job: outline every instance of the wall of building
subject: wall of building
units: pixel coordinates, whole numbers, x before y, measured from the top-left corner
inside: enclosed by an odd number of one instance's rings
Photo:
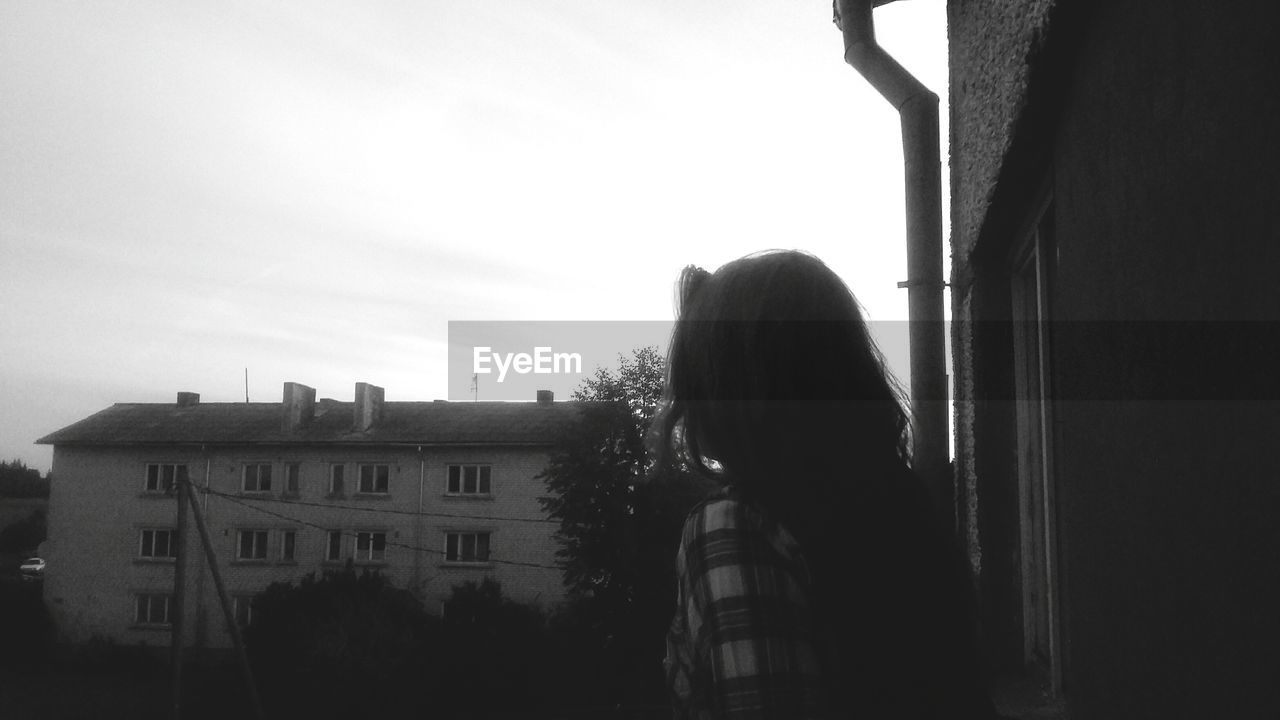
[[[1050,265],[1052,335],[1053,435],[1065,649],[1064,690],[1073,718],[1272,717],[1280,712],[1280,661],[1273,649],[1280,641],[1280,572],[1272,556],[1280,543],[1280,456],[1271,449],[1280,423],[1280,398],[1272,362],[1280,353],[1275,275],[1280,266],[1280,219],[1273,207],[1280,190],[1280,140],[1274,130],[1280,99],[1274,91],[1274,44],[1280,13],[1273,3],[1254,1],[1223,6],[1181,1],[1097,3],[1067,41],[1052,27],[1044,51],[1063,53],[1037,69],[1043,55],[1012,52],[1029,81],[1010,141],[999,132],[1003,102],[983,107],[996,90],[965,93],[1012,76],[977,61],[968,46],[990,43],[1009,52],[1011,32],[982,26],[978,4],[951,2],[953,81],[953,168],[959,168],[953,241],[958,259],[956,318],[977,321],[1007,319],[1007,286],[1000,264],[1016,227],[1030,210],[1029,187],[1051,192],[1056,249]],[[1007,339],[999,329],[958,323],[957,354],[962,482],[976,508],[969,530],[978,543],[986,586],[995,594],[1015,592],[1017,579],[988,571],[1011,567],[1007,500],[1011,446],[1000,393],[1009,386]],[[1038,13],[1041,3],[1024,2],[1027,14]]]
[[[147,463],[186,463],[193,484],[213,491],[203,498],[205,516],[229,595],[249,597],[276,581],[295,582],[306,575],[344,566],[325,560],[329,530],[344,531],[343,557],[353,554],[355,532],[385,532],[388,544],[383,560],[357,562],[357,566],[375,568],[398,586],[413,589],[436,614],[455,585],[492,576],[510,598],[550,606],[564,598],[561,574],[554,566],[555,525],[545,521],[538,499],[546,492],[542,481],[534,479],[548,459],[544,451],[525,448],[393,448],[222,448],[203,453],[197,448],[95,448],[56,447],[54,458],[56,479],[51,490],[46,597],[63,641],[84,642],[97,635],[123,643],[167,644],[168,630],[135,625],[135,594],[172,592],[173,562],[139,559],[139,534],[143,529],[174,527],[177,504],[172,496],[143,493]],[[229,644],[213,584],[205,570],[194,522],[189,520],[186,636],[190,644],[221,647]],[[492,494],[487,497],[463,497],[446,493],[447,466],[452,463],[492,465]],[[478,531],[491,533],[490,563],[452,564],[445,559],[445,532]],[[389,492],[384,496],[357,493],[357,466],[363,462],[389,465]],[[240,530],[269,532],[266,560],[237,560],[237,537]],[[272,491],[260,494],[241,492],[245,463],[271,463]],[[285,463],[300,463],[300,492],[282,498]],[[346,466],[345,491],[339,498],[329,494],[329,467],[336,462]],[[296,533],[295,559],[281,559],[281,544],[283,531]]]

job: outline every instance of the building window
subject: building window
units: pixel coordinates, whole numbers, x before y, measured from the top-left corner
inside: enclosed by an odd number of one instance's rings
[[[171,624],[172,600],[172,594],[148,593],[136,595],[135,614],[135,622],[139,624],[165,626]]]
[[[359,492],[385,494],[389,492],[389,465],[383,464],[361,464],[359,468]]]
[[[467,563],[472,562],[489,562],[490,532],[466,532],[464,533],[447,533],[445,558],[447,562]]]
[[[359,561],[380,562],[385,560],[386,546],[386,533],[382,532],[362,531],[356,534],[356,552],[355,559]]]
[[[333,496],[341,496],[344,492],[345,466],[341,464],[335,464],[331,466],[330,473],[329,494]]]
[[[256,595],[240,595],[232,597],[235,622],[241,628],[247,628],[252,622],[254,605],[256,601]]]
[[[139,557],[149,559],[171,559],[176,557],[176,545],[173,529],[143,529],[140,534],[140,544]]]
[[[342,531],[333,530],[328,532],[325,557],[326,561],[337,561],[342,559]]]
[[[447,494],[489,495],[491,491],[491,465],[448,465]]]
[[[267,559],[268,531],[262,530],[238,530],[237,555],[237,560],[262,560]]]
[[[174,492],[178,478],[185,477],[186,466],[177,464],[147,464],[146,477],[143,490],[148,493],[166,494]]]
[[[266,463],[245,464],[242,488],[244,492],[267,492],[271,490],[271,464]]]
[[[280,543],[281,551],[281,561],[294,561],[296,548],[296,532],[291,530],[281,531],[281,539]]]
[[[284,493],[289,494],[296,495],[300,493],[300,471],[301,463],[287,463],[284,467]]]

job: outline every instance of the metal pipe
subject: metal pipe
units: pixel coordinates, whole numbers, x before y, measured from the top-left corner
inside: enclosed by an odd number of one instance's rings
[[[845,59],[899,112],[904,154],[908,278],[900,286],[908,289],[911,386],[910,391],[913,420],[913,465],[928,487],[940,514],[954,527],[955,517],[954,489],[949,470],[949,435],[943,292],[941,177],[938,98],[876,43],[872,8],[890,0],[835,0],[836,22],[844,37]]]

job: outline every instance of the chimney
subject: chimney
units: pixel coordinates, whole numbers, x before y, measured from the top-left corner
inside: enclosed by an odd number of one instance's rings
[[[315,415],[315,389],[296,382],[285,382],[283,388],[282,415],[282,429],[286,431],[292,431],[301,429],[310,424]]]
[[[200,395],[198,393],[190,392],[178,392],[176,402],[178,407],[191,407],[199,404]]]
[[[355,397],[353,413],[354,429],[361,432],[371,430],[381,419],[384,401],[384,389],[364,382],[357,382],[355,388]]]
[[[551,405],[554,401],[554,393],[550,390],[538,390],[536,394],[537,404],[542,405]]]

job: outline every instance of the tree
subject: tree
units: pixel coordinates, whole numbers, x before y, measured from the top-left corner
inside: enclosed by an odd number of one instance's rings
[[[10,461],[0,461],[0,497],[49,497],[49,484],[47,476],[42,478],[38,469],[28,467],[20,460],[15,459]]]
[[[439,633],[439,624],[407,590],[396,588],[375,572],[358,573],[349,565],[345,570],[326,573],[319,580],[311,573],[298,584],[274,583],[254,600],[252,623],[246,632],[246,643],[265,703],[275,714],[315,717],[359,717],[403,707],[431,695],[427,690],[438,676],[425,653]]]
[[[711,488],[710,483],[683,467],[658,466],[645,444],[663,395],[664,362],[656,348],[646,347],[619,358],[618,370],[600,369],[576,390],[572,399],[589,403],[582,408],[581,421],[562,437],[543,476],[551,493],[543,502],[548,514],[561,523],[558,535],[563,547],[557,553],[571,594],[570,617],[561,619],[560,628],[578,625],[578,634],[591,638],[600,657],[596,670],[604,675],[598,681],[614,690],[610,702],[653,702],[665,699],[661,666],[665,632],[675,607],[674,557],[684,516]]]

